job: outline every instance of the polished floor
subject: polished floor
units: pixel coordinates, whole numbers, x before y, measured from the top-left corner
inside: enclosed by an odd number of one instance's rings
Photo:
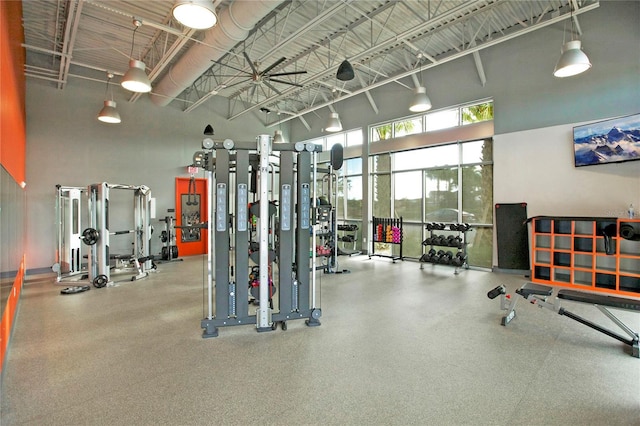
[[[522,276],[467,270],[455,276],[451,267],[427,265],[422,271],[416,263],[363,256],[340,258],[340,267],[351,273],[320,275],[322,318],[320,327],[307,327],[303,320],[289,321],[287,330],[258,333],[252,325],[221,328],[218,338],[202,339],[200,321],[204,315],[203,281],[204,263],[200,256],[161,265],[149,278],[74,295],[59,295],[64,285],[56,284],[53,276],[27,278],[3,375],[0,420],[1,425],[493,425],[640,425],[640,359],[632,357],[628,346],[555,313],[521,302],[516,319],[507,327],[501,327],[499,301],[486,298],[487,291],[501,283],[511,291],[525,282]],[[572,310],[606,323],[607,319],[590,305],[572,304]],[[640,315],[622,311],[619,317],[639,330]]]

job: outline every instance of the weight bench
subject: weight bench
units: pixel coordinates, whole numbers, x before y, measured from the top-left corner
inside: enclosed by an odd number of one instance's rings
[[[553,303],[546,300],[553,294],[553,287],[528,282],[515,292],[531,303],[554,311],[561,315],[566,316],[578,322],[632,347],[632,356],[640,359],[639,334],[631,329],[606,308],[620,309],[640,313],[640,300],[622,297],[605,295],[566,289],[559,290]],[[630,338],[625,337],[567,310],[560,305],[562,300],[593,305],[627,334]],[[506,293],[504,286],[499,286],[486,293],[491,300],[501,296],[501,309],[508,312],[502,317],[501,325],[506,326],[516,317],[515,307],[518,299]]]

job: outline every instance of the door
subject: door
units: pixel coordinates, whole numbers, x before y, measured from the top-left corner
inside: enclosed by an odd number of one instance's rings
[[[191,228],[180,228],[180,226],[186,226],[204,224],[208,221],[208,214],[207,210],[208,194],[207,181],[203,178],[190,178],[176,177],[176,244],[178,247],[178,252],[180,256],[203,254],[207,253],[207,232],[206,228],[195,227]]]

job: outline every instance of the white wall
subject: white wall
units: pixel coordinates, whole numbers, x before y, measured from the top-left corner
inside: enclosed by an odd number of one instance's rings
[[[494,203],[509,203],[526,202],[528,216],[547,215],[616,217],[624,217],[630,203],[640,207],[640,161],[579,167],[574,167],[572,133],[573,125],[561,125],[550,127],[498,135],[494,136]]]
[[[253,140],[261,133],[274,133],[263,125],[264,115],[249,114],[231,122],[226,120],[227,102],[217,97],[191,113],[183,113],[175,103],[165,107],[157,107],[144,95],[134,103],[128,102],[130,93],[114,84],[114,95],[122,120],[121,124],[107,124],[99,122],[96,117],[103,105],[105,84],[71,78],[63,91],[42,80],[28,79],[26,95],[27,117],[27,162],[26,166],[27,222],[27,270],[44,269],[53,266],[56,243],[55,204],[55,185],[86,187],[90,184],[102,182],[131,185],[147,185],[157,200],[157,220],[152,223],[156,231],[152,239],[151,254],[159,254],[162,244],[158,236],[163,228],[159,220],[167,215],[167,209],[175,208],[175,177],[189,177],[186,167],[192,163],[193,153],[200,149],[205,126],[211,123],[215,130],[214,139]],[[114,201],[110,205],[110,229],[115,230],[131,229],[133,222],[133,195],[127,191],[110,191]],[[128,253],[130,236],[112,237],[112,253]]]

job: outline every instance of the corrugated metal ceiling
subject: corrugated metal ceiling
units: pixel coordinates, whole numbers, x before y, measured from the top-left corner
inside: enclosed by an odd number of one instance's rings
[[[174,99],[186,112],[197,108],[213,96],[223,96],[230,100],[230,120],[258,108],[268,108],[283,113],[283,119],[300,116],[350,96],[367,92],[374,87],[395,82],[412,89],[417,82],[411,74],[466,54],[475,54],[483,48],[551,24],[568,21],[572,9],[576,32],[580,31],[578,15],[599,6],[595,0],[568,0],[462,0],[344,1],[290,0],[281,2],[251,30],[247,40],[241,40]],[[153,83],[168,77],[172,65],[193,46],[203,40],[204,32],[184,28],[171,17],[174,0],[152,0],[121,1],[116,0],[23,0],[27,77],[49,80],[61,90],[78,78],[89,79],[104,83],[107,71],[116,73],[115,82],[126,72],[130,56],[144,60]],[[285,57],[270,73],[305,71],[308,73],[279,76],[273,78],[303,86],[290,85],[264,78],[253,81],[245,53],[260,72]],[[354,66],[356,78],[347,82],[336,80],[337,66],[347,58]],[[217,1],[218,14],[230,6],[231,1]],[[134,36],[133,18],[143,21]],[[475,60],[478,73],[482,73],[482,61],[480,55]],[[377,101],[369,96],[372,109]],[[141,95],[132,95],[129,100],[134,101]]]

